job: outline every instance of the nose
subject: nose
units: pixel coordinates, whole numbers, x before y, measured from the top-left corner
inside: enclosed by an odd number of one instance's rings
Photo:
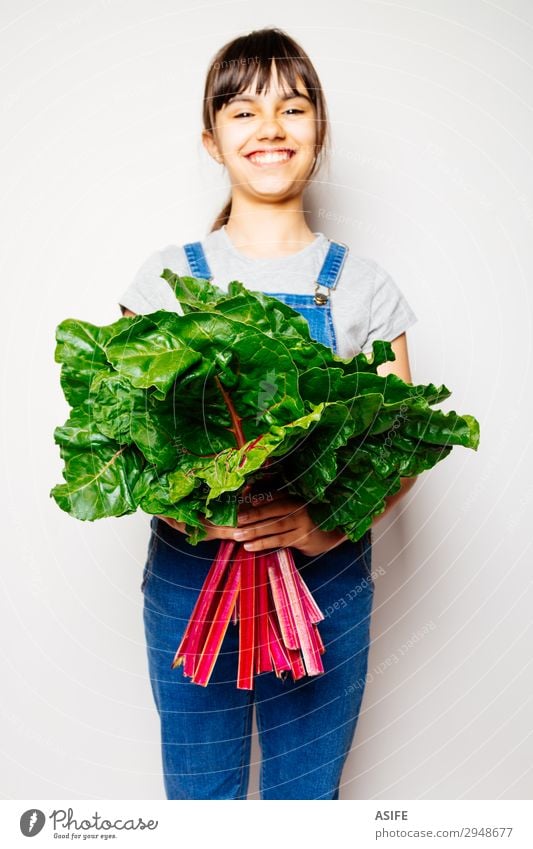
[[[265,118],[258,129],[257,134],[258,139],[267,138],[267,139],[284,138],[285,134],[282,124],[276,118],[272,117],[273,118]]]

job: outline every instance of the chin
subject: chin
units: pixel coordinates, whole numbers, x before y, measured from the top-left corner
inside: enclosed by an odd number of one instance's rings
[[[257,194],[264,196],[291,196],[300,192],[305,188],[306,178],[299,179],[284,180],[276,179],[273,175],[269,178],[265,176],[259,180],[250,180],[249,184]]]

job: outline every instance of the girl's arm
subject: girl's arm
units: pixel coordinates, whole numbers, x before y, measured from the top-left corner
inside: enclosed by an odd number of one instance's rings
[[[377,374],[384,377],[392,372],[406,383],[413,383],[411,373],[408,353],[406,333],[405,332],[394,339],[391,343],[392,348],[397,358],[392,362],[387,362],[382,364],[377,367]]]
[[[408,353],[406,333],[404,332],[392,341],[391,346],[397,358],[392,362],[387,362],[377,367],[377,373],[383,377],[392,373],[398,376],[406,383],[413,383],[412,379]],[[401,478],[401,486],[400,490],[386,499],[386,506],[384,511],[373,519],[373,527],[385,516],[412,487],[416,483],[417,477],[408,477],[406,478]],[[348,538],[345,534],[340,541],[343,542]]]
[[[393,373],[402,379],[405,383],[412,383],[411,372],[408,353],[406,333],[403,333],[391,342],[391,346],[397,358],[392,362],[386,362],[376,368],[379,375],[384,377],[388,374]],[[417,479],[416,477],[410,477],[406,478],[401,478],[401,488],[398,492],[386,499],[386,507],[383,513],[379,514],[374,520],[374,525],[382,519],[414,485]]]

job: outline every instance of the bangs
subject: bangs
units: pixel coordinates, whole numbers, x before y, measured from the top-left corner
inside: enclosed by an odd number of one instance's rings
[[[290,48],[286,35],[269,30],[267,35],[264,31],[257,31],[233,41],[216,58],[211,70],[211,95],[209,103],[209,110],[212,118],[233,97],[246,91],[256,78],[255,91],[256,96],[269,90],[273,73],[273,61],[276,67],[279,82],[284,94],[298,96],[297,84],[299,77],[303,82],[308,94],[316,109],[318,81],[315,77],[307,57]]]

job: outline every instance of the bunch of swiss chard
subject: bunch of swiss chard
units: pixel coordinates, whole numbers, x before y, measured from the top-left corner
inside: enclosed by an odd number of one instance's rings
[[[480,425],[473,416],[441,411],[433,407],[451,395],[445,386],[407,384],[395,375],[379,376],[376,367],[395,358],[390,342],[375,340],[371,358],[362,353],[347,361],[310,337],[307,320],[280,300],[231,281],[226,292],[205,280],[180,276],[165,268],[162,274],[179,300],[183,314],[160,310],[149,314],[122,318],[104,327],[68,318],[57,327],[55,359],[61,364],[61,386],[72,409],[66,423],[53,431],[64,463],[64,481],[50,491],[59,507],[80,520],[94,520],[141,510],[185,522],[186,541],[194,545],[206,538],[205,518],[217,525],[236,526],[239,506],[252,491],[273,486],[305,501],[312,520],[325,531],[341,528],[351,541],[358,541],[385,507],[385,499],[400,489],[400,478],[418,475],[446,457],[455,445],[478,449]],[[325,652],[316,624],[323,616],[294,565],[291,548],[248,553],[238,542],[222,541],[173,662],[197,683],[207,685],[229,622],[240,623],[238,687],[252,688],[254,674],[274,670],[280,678],[291,671],[293,678],[324,672],[320,656]]]

